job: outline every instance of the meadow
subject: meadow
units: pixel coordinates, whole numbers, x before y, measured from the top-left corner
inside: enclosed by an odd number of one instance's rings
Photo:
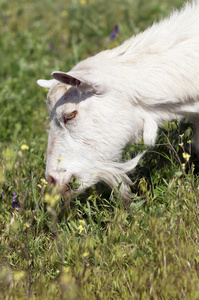
[[[155,21],[167,16],[174,7],[181,8],[183,0],[109,0],[64,0],[43,0],[0,0],[0,92],[0,299],[92,299],[143,299],[199,299],[199,193],[198,162],[191,145],[194,129],[188,120],[175,120],[160,128],[156,146],[148,150],[140,165],[131,176],[135,183],[132,191],[133,201],[123,201],[114,193],[108,193],[102,185],[92,187],[83,195],[71,201],[60,198],[55,194],[49,194],[49,188],[45,180],[45,166],[47,139],[49,120],[46,104],[46,91],[35,84],[38,78],[50,79],[50,75],[53,70],[68,71],[79,61],[104,49],[115,47],[131,36],[145,29]],[[139,145],[129,145],[122,156],[127,159],[144,148],[141,142]],[[120,28],[117,34],[111,37],[116,25]]]

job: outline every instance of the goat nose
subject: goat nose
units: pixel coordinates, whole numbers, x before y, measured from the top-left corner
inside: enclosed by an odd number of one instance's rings
[[[48,183],[54,186],[56,185],[56,179],[51,175],[49,175],[48,178]]]
[[[70,194],[73,187],[71,180],[72,176],[72,175],[69,174],[69,176],[65,178],[65,177],[53,172],[46,174],[46,179],[50,185],[52,189],[57,188],[57,192],[59,192],[61,194],[66,194],[64,195]]]

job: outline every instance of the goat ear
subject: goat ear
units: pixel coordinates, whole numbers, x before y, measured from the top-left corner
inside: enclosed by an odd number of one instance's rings
[[[77,86],[77,87],[82,83],[81,80],[78,79],[70,75],[69,75],[66,73],[59,71],[54,71],[51,75],[53,78],[63,83],[73,86]]]
[[[37,79],[37,84],[42,87],[45,88],[50,89],[48,88],[52,88],[51,87],[56,81],[53,79],[49,80],[39,79],[38,81]]]
[[[93,80],[93,75],[87,73],[83,74],[85,73],[78,71],[72,71],[67,73],[59,71],[54,71],[51,75],[53,78],[61,82],[72,86],[76,86],[79,90],[82,90],[88,92],[100,93],[99,85],[94,83]]]

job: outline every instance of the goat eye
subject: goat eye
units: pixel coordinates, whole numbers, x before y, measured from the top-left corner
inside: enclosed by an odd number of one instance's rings
[[[69,121],[75,118],[77,114],[77,111],[76,110],[71,113],[67,114],[68,113],[63,114],[63,121],[65,125],[68,121]]]

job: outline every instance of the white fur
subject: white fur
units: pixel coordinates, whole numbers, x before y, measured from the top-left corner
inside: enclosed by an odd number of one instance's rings
[[[61,189],[75,176],[81,183],[79,192],[99,181],[104,181],[114,188],[122,181],[120,192],[122,197],[128,197],[129,193],[127,185],[132,183],[126,174],[132,170],[137,164],[141,155],[127,162],[119,162],[122,150],[129,143],[138,141],[142,137],[146,145],[154,145],[157,133],[158,126],[164,122],[178,117],[189,116],[199,131],[199,2],[188,3],[180,12],[175,12],[167,19],[151,27],[142,33],[129,39],[120,46],[113,49],[104,51],[79,63],[68,73],[56,71],[52,73],[54,80],[49,83],[39,81],[40,86],[51,87],[48,96],[48,106],[50,114],[50,128],[46,172],[46,177],[52,176]],[[75,118],[63,125],[63,113],[72,113],[75,109],[78,113]],[[195,137],[196,146],[199,150],[199,132]],[[58,161],[59,156],[64,159]]]

